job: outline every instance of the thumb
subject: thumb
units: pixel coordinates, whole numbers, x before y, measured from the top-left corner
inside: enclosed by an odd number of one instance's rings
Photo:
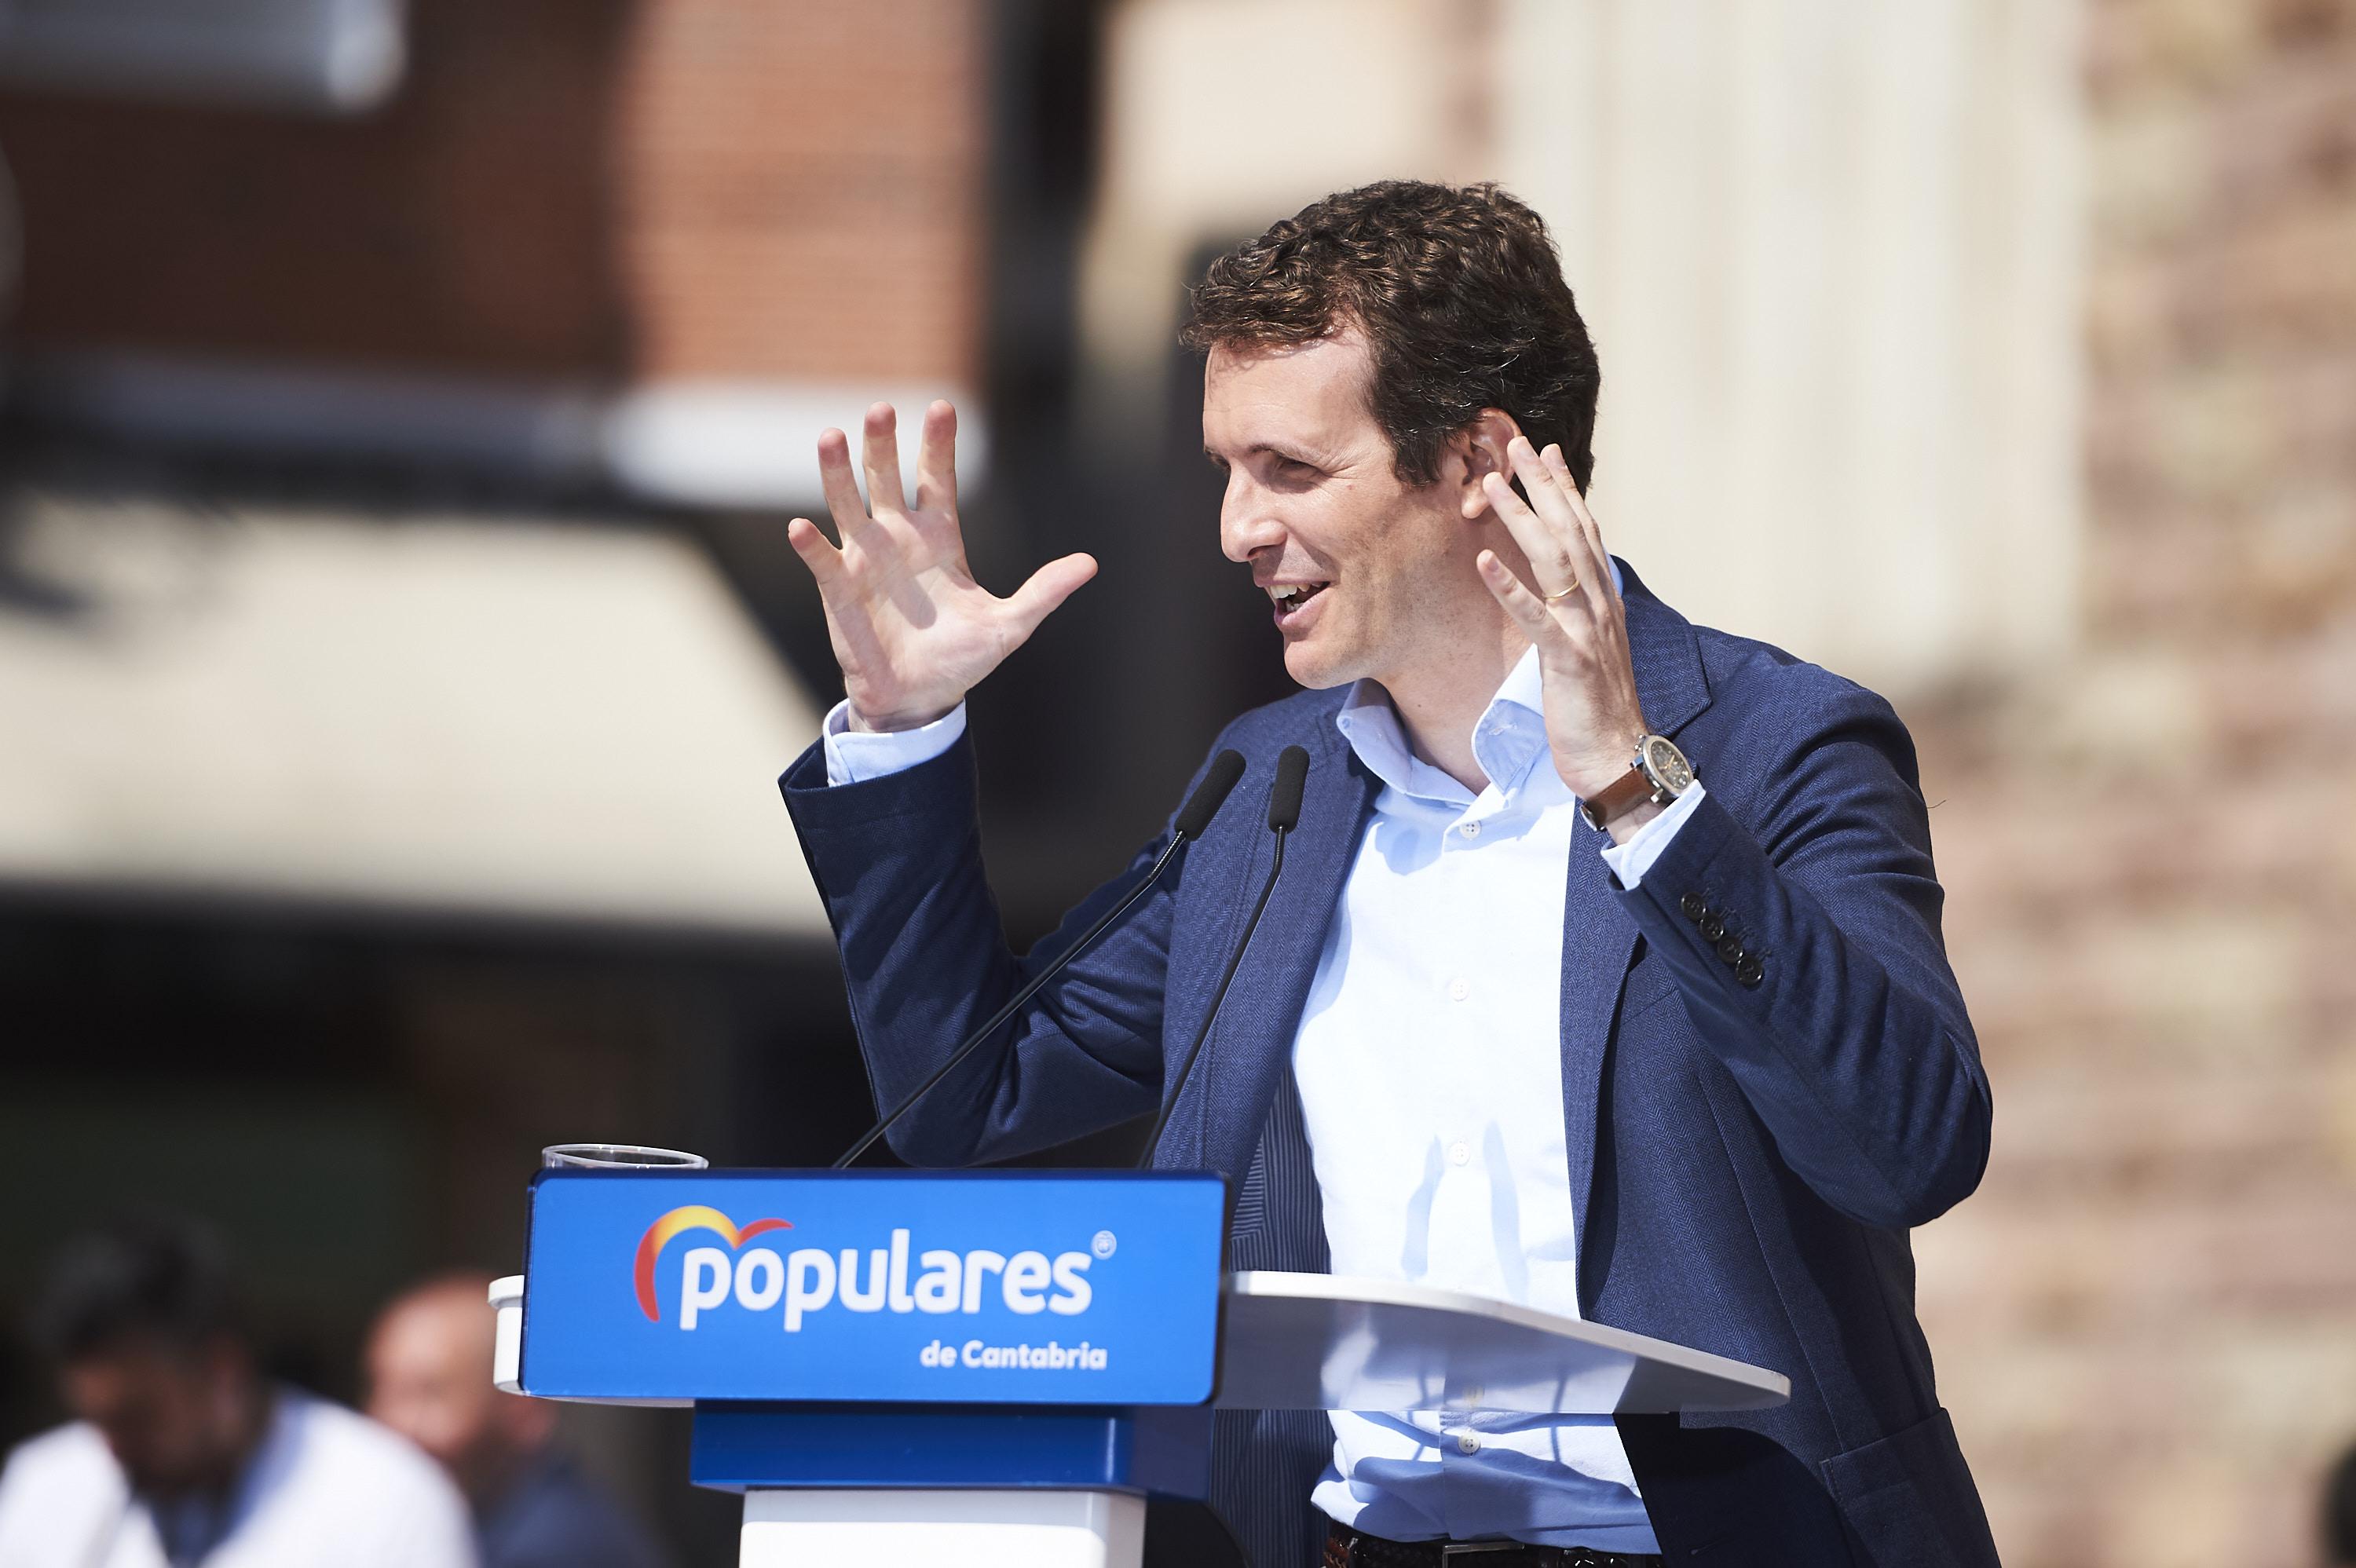
[[[1095,576],[1098,565],[1092,556],[1079,552],[1050,561],[1037,570],[1006,602],[1019,637],[1027,638],[1043,620],[1079,587]]]

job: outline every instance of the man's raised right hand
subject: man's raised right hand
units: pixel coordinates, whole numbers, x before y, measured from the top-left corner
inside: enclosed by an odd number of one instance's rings
[[[969,571],[957,513],[954,408],[937,400],[926,409],[913,507],[904,497],[894,408],[878,402],[865,415],[862,453],[868,498],[863,505],[843,432],[829,428],[819,438],[819,455],[826,499],[839,535],[840,548],[808,518],[789,522],[787,539],[819,585],[832,647],[843,674],[851,728],[871,731],[907,730],[941,718],[1030,636],[1045,616],[1095,573],[1098,563],[1087,554],[1066,555],[1042,567],[1011,596],[1001,599],[977,584]]]

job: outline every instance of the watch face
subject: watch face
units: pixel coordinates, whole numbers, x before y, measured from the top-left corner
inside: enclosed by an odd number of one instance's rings
[[[1657,785],[1672,795],[1681,795],[1692,784],[1695,776],[1692,768],[1677,747],[1665,737],[1654,736],[1646,740],[1643,752],[1644,768]]]

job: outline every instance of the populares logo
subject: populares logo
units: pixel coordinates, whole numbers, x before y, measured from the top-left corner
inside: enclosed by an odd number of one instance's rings
[[[911,1232],[894,1228],[885,1247],[840,1249],[799,1247],[782,1256],[770,1247],[744,1247],[755,1236],[793,1227],[783,1219],[759,1219],[739,1227],[717,1209],[696,1204],[669,1211],[647,1228],[635,1251],[634,1282],[638,1307],[651,1323],[662,1321],[656,1281],[662,1253],[668,1243],[691,1231],[710,1230],[727,1242],[727,1249],[708,1245],[687,1248],[680,1255],[677,1328],[693,1331],[702,1315],[733,1300],[746,1310],[764,1313],[784,1303],[783,1327],[798,1333],[806,1315],[837,1304],[852,1313],[979,1314],[989,1297],[1016,1315],[1084,1313],[1091,1303],[1091,1251],[1000,1253],[990,1249],[927,1250],[913,1254],[919,1272],[911,1281]],[[1097,1257],[1110,1256],[1112,1237],[1099,1232],[1090,1245]]]
[[[740,1247],[744,1241],[770,1232],[792,1228],[790,1221],[774,1218],[758,1219],[739,1229],[723,1212],[706,1205],[690,1205],[671,1210],[657,1219],[644,1233],[635,1253],[634,1282],[638,1305],[648,1321],[659,1321],[655,1273],[659,1255],[668,1242],[691,1230],[708,1229],[723,1236],[732,1249]]]

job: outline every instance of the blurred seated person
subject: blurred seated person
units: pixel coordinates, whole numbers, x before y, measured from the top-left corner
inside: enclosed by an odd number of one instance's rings
[[[366,1349],[369,1414],[412,1441],[441,1463],[472,1504],[483,1568],[662,1568],[666,1559],[643,1527],[576,1468],[555,1440],[556,1405],[498,1391],[492,1384],[497,1318],[487,1301],[488,1274],[452,1274],[423,1284],[392,1301],[379,1318]]]
[[[91,1232],[68,1244],[37,1297],[33,1338],[59,1368],[62,1400],[76,1420],[16,1447],[0,1476],[0,1564],[18,1568],[469,1568],[477,1561],[462,1500],[446,1478],[409,1444],[357,1413],[265,1379],[219,1251],[194,1230],[161,1221],[133,1221]]]

